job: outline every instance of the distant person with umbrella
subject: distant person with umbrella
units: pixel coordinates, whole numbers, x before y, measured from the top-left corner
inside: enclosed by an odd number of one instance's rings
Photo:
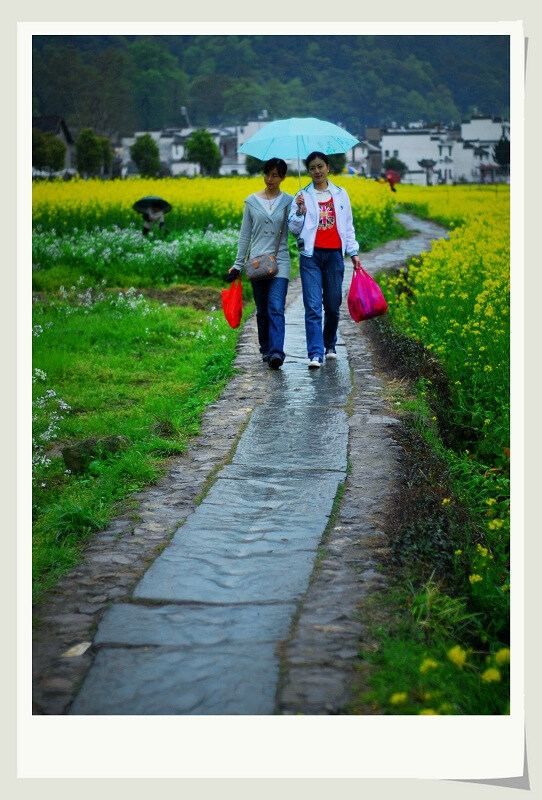
[[[346,191],[327,180],[330,169],[328,157],[322,152],[314,151],[307,156],[305,164],[313,181],[296,195],[289,217],[289,228],[298,238],[298,247],[300,251],[300,271],[305,311],[305,324],[309,369],[320,368],[324,359],[336,359],[336,345],[344,272],[344,254],[350,256],[354,265],[361,266],[358,255],[359,247],[355,237],[350,199]],[[322,305],[324,314],[322,329]]]
[[[400,182],[401,178],[400,174],[396,170],[388,169],[385,173],[385,177],[390,186],[391,192],[396,192],[395,185]]]
[[[171,205],[161,197],[153,196],[147,196],[134,203],[133,209],[142,214],[144,220],[142,233],[146,237],[152,229],[153,225],[157,224],[160,230],[164,229],[165,224],[164,215],[172,209]]]
[[[274,252],[277,241],[281,233],[276,258],[278,273],[272,278],[252,281],[253,294],[256,305],[256,315],[259,346],[263,361],[272,369],[279,369],[284,361],[285,316],[284,312],[290,272],[290,258],[288,248],[288,226],[284,221],[294,196],[280,190],[280,185],[286,176],[287,166],[285,160],[275,157],[266,161],[263,168],[264,189],[248,196],[245,201],[243,217],[235,263],[229,270],[228,280],[233,280],[240,275],[249,254],[254,258],[261,254]]]

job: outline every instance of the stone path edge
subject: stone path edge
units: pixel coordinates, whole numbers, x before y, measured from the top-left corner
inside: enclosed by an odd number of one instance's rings
[[[254,410],[265,399],[267,382],[274,376],[259,357],[255,314],[243,324],[236,348],[237,353],[233,365],[236,372],[215,403],[208,406],[202,418],[200,434],[193,439],[186,453],[170,461],[167,474],[154,485],[132,496],[129,500],[137,502],[137,507],[115,518],[106,529],[94,535],[84,550],[82,562],[61,579],[42,602],[34,608],[32,690],[34,715],[66,715],[96,654],[91,642],[102,616],[112,603],[130,599],[135,585],[177,529],[195,509],[202,495],[210,489],[219,470],[229,461]],[[302,289],[298,276],[289,287],[287,305],[294,301]],[[70,649],[86,643],[90,646],[80,655],[64,656]]]

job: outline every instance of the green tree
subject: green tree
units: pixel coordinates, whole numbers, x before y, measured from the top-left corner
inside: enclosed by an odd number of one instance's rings
[[[32,166],[39,170],[45,170],[48,166],[47,143],[45,135],[41,130],[34,128],[32,130]]]
[[[247,171],[249,175],[253,175],[262,173],[265,162],[252,156],[248,155],[246,157],[245,166]]]
[[[224,94],[233,84],[233,79],[227,74],[212,73],[198,76],[192,82],[190,88],[190,113],[194,124],[203,126],[217,124],[222,121],[224,105]]]
[[[98,175],[103,162],[103,151],[100,139],[91,128],[85,128],[80,131],[75,143],[76,163],[79,173],[86,176],[93,176]]]
[[[399,159],[395,157],[391,157],[383,162],[383,170],[388,170],[389,169],[398,172],[402,178],[408,170],[408,166],[404,162]]]
[[[32,164],[36,169],[43,170],[47,170],[51,172],[60,171],[64,166],[67,147],[66,144],[51,133],[45,133],[37,129],[32,129]]]
[[[130,154],[132,159],[136,165],[140,174],[145,177],[155,177],[159,174],[161,166],[159,155],[159,149],[157,145],[150,134],[144,134],[137,138],[135,142],[130,148]]]
[[[47,133],[46,137],[48,141],[49,165],[51,170],[55,172],[63,169],[65,165],[65,162],[67,147],[65,143],[51,133]]]
[[[219,149],[209,132],[204,129],[194,131],[186,141],[185,146],[186,155],[189,160],[199,163],[203,175],[217,175],[221,162],[221,158]]]
[[[504,167],[509,167],[510,163],[510,141],[504,137],[502,137],[493,148],[493,154],[496,161],[499,166]]]
[[[260,112],[266,107],[266,93],[262,86],[255,81],[246,79],[236,80],[234,84],[223,92],[223,111],[225,119],[229,122],[234,123],[240,120],[244,120],[255,119]]]
[[[146,130],[161,128],[168,124],[176,124],[181,122],[180,115],[180,107],[187,104],[188,96],[188,78],[179,68],[177,59],[159,43],[139,36],[128,48],[134,66],[133,88],[136,111],[139,125]]]
[[[113,150],[110,141],[108,137],[98,137],[101,145],[102,151],[102,164],[105,174],[110,174],[111,170],[112,163],[113,157]]]
[[[335,175],[340,174],[343,170],[346,164],[346,156],[343,152],[338,154],[329,154],[328,156],[330,168],[331,173]]]

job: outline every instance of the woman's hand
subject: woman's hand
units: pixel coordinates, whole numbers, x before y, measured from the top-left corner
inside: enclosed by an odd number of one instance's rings
[[[297,209],[296,213],[299,217],[306,214],[306,208],[303,196],[304,195],[300,194],[296,196],[295,201],[297,205]]]
[[[361,266],[361,262],[358,256],[356,255],[352,255],[354,256],[351,256],[352,263],[355,269],[360,268]]]

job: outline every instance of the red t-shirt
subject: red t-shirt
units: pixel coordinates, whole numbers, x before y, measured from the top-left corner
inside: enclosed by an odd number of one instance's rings
[[[333,199],[331,197],[329,200],[318,203],[319,209],[319,222],[315,240],[315,246],[319,248],[333,249],[342,248],[342,243],[337,230],[335,212]]]

